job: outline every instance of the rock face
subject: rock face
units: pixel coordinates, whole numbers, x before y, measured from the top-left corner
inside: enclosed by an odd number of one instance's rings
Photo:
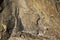
[[[0,1],[0,40],[60,40],[60,0],[16,0],[18,1],[14,0],[2,0],[4,1]]]

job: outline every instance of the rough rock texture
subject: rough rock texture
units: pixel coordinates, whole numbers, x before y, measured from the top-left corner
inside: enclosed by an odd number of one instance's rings
[[[1,0],[0,3],[0,40],[60,40],[60,0],[2,0],[4,1]]]

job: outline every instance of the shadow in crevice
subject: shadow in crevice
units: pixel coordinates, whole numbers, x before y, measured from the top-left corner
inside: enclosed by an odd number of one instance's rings
[[[20,16],[19,13],[19,9],[16,5],[15,10],[15,17],[17,20],[17,26],[16,30],[21,32],[22,30],[23,32],[24,28],[20,17],[18,16]]]
[[[12,22],[12,19],[7,21],[7,26],[6,31],[2,37],[2,39],[0,40],[8,40],[10,37],[15,24],[13,20]]]
[[[4,7],[4,0],[0,0],[0,13],[3,11]]]
[[[0,4],[2,4],[4,0],[0,0]]]
[[[17,31],[21,31],[20,32],[24,30],[24,27],[22,23],[21,18],[19,18],[18,21]]]

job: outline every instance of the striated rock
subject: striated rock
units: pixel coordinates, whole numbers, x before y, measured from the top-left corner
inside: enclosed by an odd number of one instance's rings
[[[14,0],[4,0],[2,1],[4,2],[0,1],[0,39],[3,40],[60,40],[60,31],[59,33],[60,29],[60,0],[16,0],[18,1]]]

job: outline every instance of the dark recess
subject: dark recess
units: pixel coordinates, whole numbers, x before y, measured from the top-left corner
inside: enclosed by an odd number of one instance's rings
[[[4,7],[3,8],[4,3],[3,5],[4,0],[0,0],[0,14],[2,12]]]

